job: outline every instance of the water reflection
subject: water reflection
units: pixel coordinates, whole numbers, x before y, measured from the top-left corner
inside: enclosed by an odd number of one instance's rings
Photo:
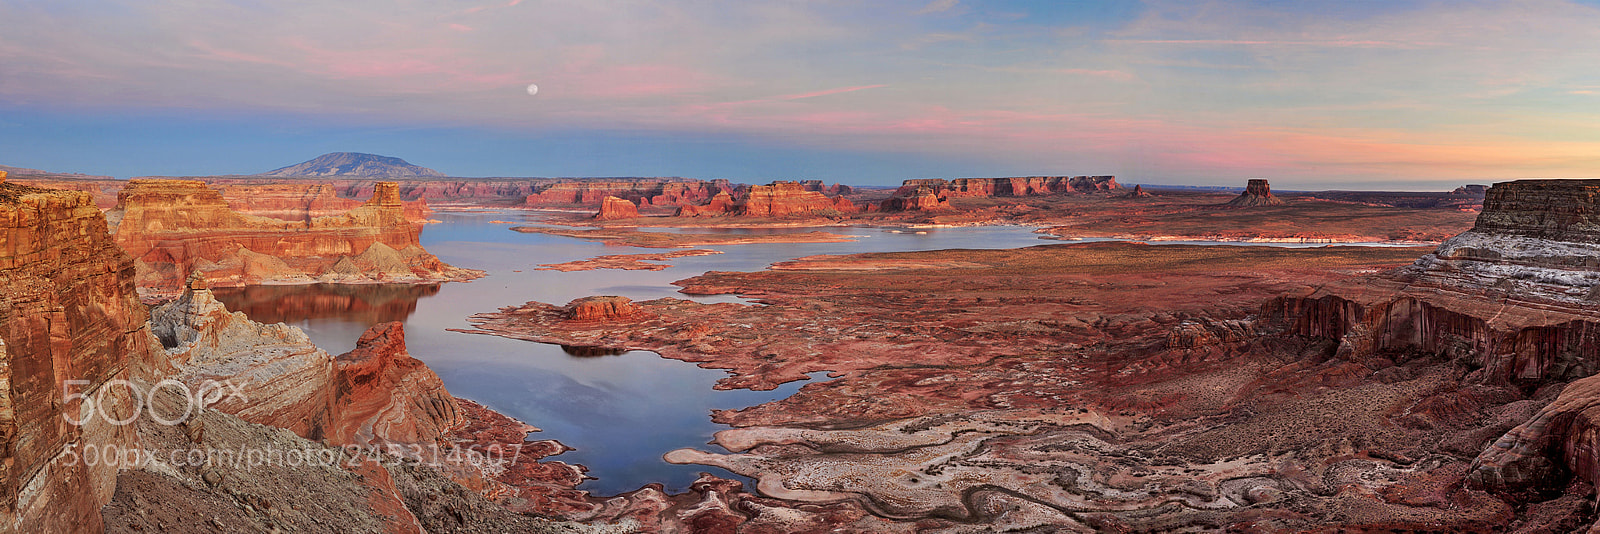
[[[337,318],[369,325],[394,321],[404,321],[416,311],[418,300],[439,293],[440,283],[415,285],[397,284],[366,284],[362,285],[322,284],[291,286],[250,286],[239,288],[217,288],[212,291],[216,298],[230,310],[244,312],[255,321],[266,323],[293,323],[309,319]]]

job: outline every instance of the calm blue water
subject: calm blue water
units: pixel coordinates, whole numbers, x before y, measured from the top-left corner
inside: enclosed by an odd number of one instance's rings
[[[437,372],[453,395],[471,399],[543,429],[534,439],[556,439],[579,450],[552,458],[589,467],[592,480],[579,487],[607,496],[659,481],[675,492],[685,491],[700,471],[734,476],[711,467],[670,465],[659,459],[664,452],[683,447],[705,448],[713,433],[727,427],[710,422],[711,410],[741,408],[788,397],[809,381],[792,382],[772,391],[718,391],[711,388],[725,373],[639,351],[619,355],[574,356],[556,346],[490,336],[448,332],[448,328],[468,328],[467,316],[533,300],[560,304],[579,297],[601,294],[623,295],[640,301],[668,296],[711,302],[740,302],[733,296],[689,297],[669,283],[712,270],[737,271],[760,270],[774,262],[815,254],[972,248],[1011,248],[1049,243],[1022,227],[979,228],[899,234],[868,228],[831,228],[827,231],[866,236],[854,243],[741,245],[711,248],[726,254],[675,259],[664,271],[536,271],[537,265],[585,259],[598,255],[661,252],[665,250],[622,247],[564,237],[514,232],[489,220],[515,220],[517,213],[442,213],[432,215],[444,223],[430,225],[421,233],[423,246],[449,264],[489,271],[489,276],[472,282],[440,284],[437,293],[382,291],[383,299],[415,299],[414,307],[390,306],[385,313],[350,314],[276,309],[248,312],[303,328],[319,346],[335,355],[350,350],[361,333],[376,322],[404,319],[409,352]],[[353,292],[379,293],[382,286],[356,286]],[[302,288],[307,292],[327,291],[314,286]]]
[[[710,271],[755,271],[777,262],[810,255],[968,248],[1011,248],[1064,242],[1040,239],[1031,227],[985,227],[938,229],[821,228],[689,230],[694,232],[783,233],[819,230],[861,236],[855,243],[761,244],[707,247],[725,254],[672,259],[673,267],[662,271],[536,271],[537,265],[586,259],[597,255],[660,252],[665,249],[642,249],[547,235],[514,232],[489,220],[518,220],[517,212],[441,213],[432,216],[444,223],[430,225],[422,232],[422,244],[449,264],[489,271],[489,276],[473,282],[441,284],[437,291],[383,291],[378,285],[359,289],[387,299],[414,299],[415,306],[387,306],[384,313],[333,313],[277,309],[262,318],[298,325],[319,345],[334,355],[350,350],[361,333],[377,321],[405,319],[409,352],[437,371],[452,394],[477,401],[542,429],[535,439],[556,439],[579,450],[553,458],[590,467],[591,479],[580,488],[608,496],[660,481],[672,492],[684,491],[702,470],[733,476],[711,467],[670,465],[659,459],[665,452],[682,447],[704,447],[716,431],[727,428],[710,422],[711,410],[741,408],[788,397],[808,382],[793,382],[773,391],[715,391],[711,386],[727,374],[643,352],[598,356],[573,356],[558,346],[447,331],[451,328],[468,328],[467,316],[533,300],[561,304],[578,297],[606,294],[645,300],[669,296],[711,302],[740,300],[731,296],[689,297],[669,283]],[[327,291],[307,286],[306,292]],[[1188,244],[1240,244],[1199,242]]]

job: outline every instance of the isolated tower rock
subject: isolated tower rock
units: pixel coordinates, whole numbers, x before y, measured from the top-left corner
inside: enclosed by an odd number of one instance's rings
[[[1245,190],[1241,195],[1230,201],[1225,205],[1240,207],[1249,207],[1281,205],[1285,203],[1271,194],[1269,182],[1265,179],[1250,179]]]

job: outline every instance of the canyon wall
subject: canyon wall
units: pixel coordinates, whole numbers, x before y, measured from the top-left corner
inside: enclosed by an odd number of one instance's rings
[[[199,181],[151,179],[131,181],[119,194],[119,204],[106,215],[114,226],[117,243],[135,258],[137,287],[149,295],[177,295],[188,276],[198,272],[208,285],[223,287],[264,284],[349,283],[415,283],[462,280],[480,277],[482,272],[448,266],[421,248],[418,240],[421,228],[408,219],[395,182],[377,182],[373,198],[341,214],[294,221],[242,214],[230,208],[220,192]]]
[[[1564,473],[1575,473],[1591,484],[1600,483],[1600,442],[1587,414],[1588,407],[1600,403],[1594,376],[1600,365],[1600,253],[1600,180],[1525,180],[1495,184],[1487,193],[1483,210],[1472,229],[1442,243],[1436,251],[1399,270],[1327,285],[1304,294],[1281,297],[1263,305],[1261,316],[1288,334],[1339,341],[1335,356],[1376,370],[1428,355],[1442,356],[1471,370],[1464,383],[1482,387],[1506,387],[1533,394],[1547,387],[1565,387],[1560,397],[1532,419],[1512,430],[1484,451],[1474,463],[1471,481],[1489,488],[1558,487],[1566,483]]]
[[[83,461],[84,445],[130,449],[136,438],[131,428],[107,421],[131,418],[135,405],[124,380],[149,377],[164,371],[146,326],[146,311],[136,298],[133,282],[134,264],[107,235],[105,221],[89,193],[45,189],[0,182],[0,394],[0,531],[95,531],[101,529],[100,507],[111,499],[117,474],[115,465]]]

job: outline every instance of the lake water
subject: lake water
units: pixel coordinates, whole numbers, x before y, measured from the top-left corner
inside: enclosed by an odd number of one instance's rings
[[[467,316],[533,300],[557,304],[588,295],[623,295],[639,301],[669,296],[708,302],[740,302],[735,296],[686,296],[669,283],[710,271],[755,271],[774,263],[808,255],[971,248],[1011,248],[1064,242],[1040,239],[1029,227],[1010,226],[924,229],[891,229],[844,227],[769,229],[689,229],[694,232],[781,233],[819,230],[861,236],[856,242],[807,244],[759,244],[699,247],[724,251],[719,255],[677,258],[663,271],[537,271],[537,265],[585,259],[598,255],[663,252],[548,235],[518,233],[489,220],[518,218],[518,212],[439,213],[422,234],[423,246],[449,264],[488,271],[489,275],[473,282],[414,286],[281,286],[217,292],[220,300],[262,322],[284,322],[304,329],[316,344],[335,355],[349,350],[367,327],[384,321],[404,321],[410,354],[430,365],[453,395],[474,400],[544,430],[535,439],[555,439],[578,449],[552,459],[586,465],[595,478],[579,487],[607,497],[658,481],[674,492],[684,492],[700,471],[730,477],[734,475],[711,467],[670,465],[659,459],[664,452],[683,447],[705,448],[713,433],[726,427],[710,422],[711,410],[746,407],[790,396],[807,382],[793,382],[773,391],[715,391],[711,386],[726,373],[638,351],[614,355],[573,355],[558,346],[446,330],[470,327]]]

